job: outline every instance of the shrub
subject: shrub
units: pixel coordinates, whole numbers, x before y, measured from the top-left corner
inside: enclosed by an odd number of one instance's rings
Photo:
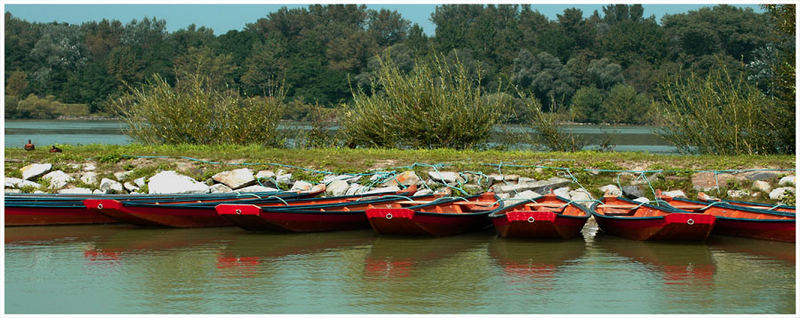
[[[637,94],[633,87],[625,84],[617,84],[610,90],[608,95],[602,103],[601,110],[602,121],[608,123],[618,123],[641,124],[650,122],[651,114],[651,102],[648,97],[643,94]]]
[[[285,108],[282,101],[284,97],[283,90],[279,88],[277,96],[267,97],[242,97],[234,90],[225,90],[218,88],[207,77],[193,76],[174,88],[161,76],[156,75],[142,87],[131,90],[120,98],[114,101],[113,105],[127,125],[125,133],[137,141],[149,144],[275,144],[276,128]]]
[[[483,99],[480,71],[474,77],[470,77],[466,67],[457,59],[450,65],[444,62],[443,56],[435,55],[426,59],[418,59],[414,68],[410,73],[406,74],[395,65],[388,56],[380,59],[380,68],[370,96],[361,90],[353,92],[354,102],[346,111],[342,119],[344,135],[349,145],[367,147],[456,148],[460,149],[472,147],[486,140],[492,127],[501,120],[501,116],[508,107],[501,99]]]
[[[560,132],[553,116],[548,116],[541,111],[541,103],[534,97],[526,98],[523,96],[528,113],[532,114],[531,119],[527,124],[528,127],[533,128],[536,132],[532,139],[534,143],[541,145],[552,151],[573,152],[581,150],[586,143],[582,137],[571,133]],[[551,104],[555,106],[556,102],[553,100]]]
[[[791,141],[781,137],[780,130],[786,127],[794,128],[794,119],[782,116],[782,111],[755,86],[747,82],[742,74],[732,79],[724,66],[712,70],[704,79],[690,73],[688,78],[676,77],[660,85],[663,102],[659,103],[664,129],[658,133],[682,152],[687,153],[722,154],[722,155],[791,153],[794,145],[787,144]]]

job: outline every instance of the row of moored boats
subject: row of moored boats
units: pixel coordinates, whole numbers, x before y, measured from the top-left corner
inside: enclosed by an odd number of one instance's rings
[[[319,198],[322,191],[180,195],[5,195],[5,226],[124,223],[144,226],[176,227],[180,228],[234,226],[253,231],[313,232],[364,229],[371,228],[382,234],[444,236],[485,229],[493,224],[501,237],[568,239],[578,235],[589,218],[593,216],[602,232],[637,240],[704,240],[711,234],[729,235],[795,243],[795,207],[736,201],[699,201],[661,196],[652,204],[641,203],[618,197],[607,197],[586,205],[551,194],[528,200],[502,200],[490,192],[467,197],[444,197],[431,195],[411,196],[417,188],[413,186],[402,191]]]

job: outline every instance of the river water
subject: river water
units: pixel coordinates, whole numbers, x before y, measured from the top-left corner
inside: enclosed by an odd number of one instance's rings
[[[122,133],[124,123],[117,121],[37,120],[5,120],[5,147],[21,147],[30,139],[36,145],[46,148],[54,144],[123,144],[130,144],[133,140]],[[584,138],[588,144],[586,149],[595,149],[606,140],[615,146],[614,151],[645,151],[653,153],[673,153],[677,151],[675,147],[670,145],[656,134],[657,127],[649,126],[596,126],[574,125],[565,127],[565,131],[571,132]],[[495,128],[489,140],[490,145],[495,146],[504,142],[502,136],[506,131],[516,132],[525,131],[523,127],[510,125]],[[279,128],[291,131],[304,130],[310,130],[311,126],[307,123],[283,123]],[[519,142],[508,146],[512,148],[526,149],[530,146]]]
[[[5,228],[5,313],[18,314],[137,314],[160,313],[183,314],[202,313],[217,314],[240,313],[385,314],[402,313],[425,314],[481,314],[494,313],[547,314],[560,313],[583,314],[602,313],[669,314],[702,313],[743,314],[795,314],[795,244],[712,236],[706,243],[666,243],[633,241],[597,233],[597,227],[587,223],[582,237],[567,241],[515,240],[498,238],[492,230],[443,238],[419,238],[380,236],[368,230],[304,234],[248,232],[235,227],[203,229],[148,229],[122,225],[15,227]]]

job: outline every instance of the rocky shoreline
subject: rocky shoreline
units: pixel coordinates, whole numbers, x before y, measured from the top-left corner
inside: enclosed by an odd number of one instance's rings
[[[568,178],[557,176],[537,179],[515,174],[485,174],[476,172],[439,171],[433,168],[418,174],[414,169],[401,172],[387,171],[376,171],[370,174],[331,174],[317,180],[304,179],[308,174],[283,170],[253,170],[249,168],[228,169],[216,173],[204,180],[197,180],[184,172],[194,169],[191,163],[183,163],[184,173],[169,169],[155,169],[147,175],[135,177],[136,169],[116,171],[98,171],[98,166],[108,167],[92,161],[82,163],[60,164],[62,169],[55,169],[52,163],[33,163],[18,169],[22,177],[5,177],[5,194],[22,193],[103,194],[107,193],[126,194],[212,193],[233,192],[307,191],[322,188],[328,196],[349,195],[376,192],[395,191],[416,184],[419,190],[415,195],[433,193],[454,196],[460,196],[493,190],[501,199],[529,199],[552,191],[558,195],[574,201],[587,203],[603,195],[621,195],[644,202],[653,196],[647,181],[629,172],[620,173],[617,177],[625,182],[617,184],[605,184],[583,188]],[[754,171],[744,171],[737,173],[698,172],[686,177],[672,176],[665,177],[679,183],[681,178],[689,178],[694,191],[716,191],[721,184],[726,191],[727,198],[747,200],[764,196],[776,203],[795,197],[795,176],[777,171],[760,170]],[[662,189],[665,195],[687,197],[685,188]],[[723,186],[731,182],[737,182],[751,185],[747,188],[729,189]],[[653,180],[659,177],[659,172],[646,176]]]

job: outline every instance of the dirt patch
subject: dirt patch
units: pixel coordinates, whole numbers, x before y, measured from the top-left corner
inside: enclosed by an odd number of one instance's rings
[[[369,168],[372,170],[382,169],[391,167],[395,167],[399,165],[398,163],[399,161],[397,160],[389,159],[386,159],[382,160],[378,160]]]

